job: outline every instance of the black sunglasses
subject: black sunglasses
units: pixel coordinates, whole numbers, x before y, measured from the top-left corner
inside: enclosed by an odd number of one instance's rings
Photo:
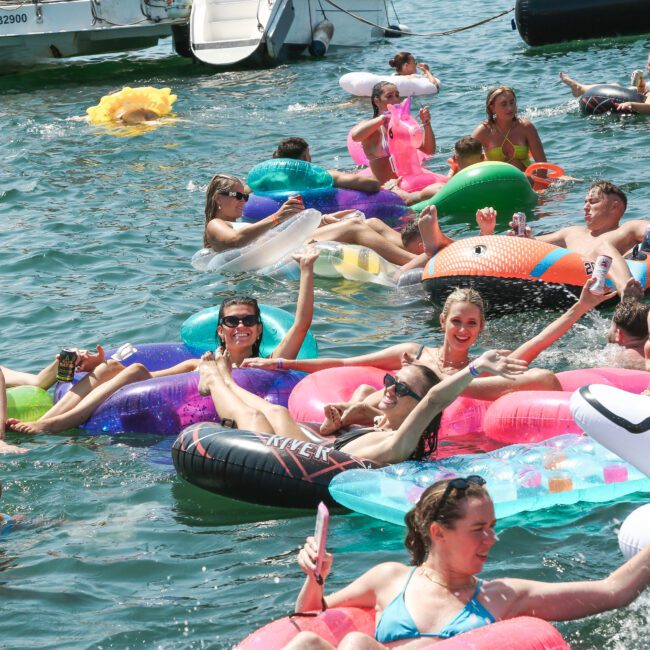
[[[218,194],[220,195],[232,197],[238,200],[242,200],[246,203],[248,201],[250,194],[245,192],[233,191],[219,191]]]
[[[247,327],[251,327],[259,323],[260,321],[257,315],[249,314],[250,315],[238,316],[233,315],[222,317],[218,323],[228,328],[233,328],[237,327],[241,323]]]
[[[384,388],[395,387],[395,393],[398,397],[409,396],[417,401],[421,401],[422,397],[417,394],[404,383],[397,380],[394,376],[389,373],[386,373],[383,379]]]
[[[465,478],[460,477],[449,480],[446,488],[435,510],[431,521],[436,521],[453,488],[458,491],[468,489],[471,483],[481,486],[486,485],[486,480],[479,475],[470,475]]]

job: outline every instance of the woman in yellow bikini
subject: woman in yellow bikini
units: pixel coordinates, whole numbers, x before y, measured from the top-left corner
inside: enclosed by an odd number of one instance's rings
[[[481,123],[471,135],[481,143],[487,160],[506,162],[524,171],[531,163],[531,154],[536,162],[547,162],[542,143],[535,127],[530,121],[517,116],[517,106],[515,93],[512,88],[505,86],[500,86],[489,90],[486,100],[487,120]]]

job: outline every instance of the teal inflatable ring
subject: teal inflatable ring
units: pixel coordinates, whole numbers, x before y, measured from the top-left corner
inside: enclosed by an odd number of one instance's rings
[[[219,306],[204,309],[189,317],[181,326],[180,335],[181,339],[194,353],[198,355],[210,350],[214,350],[220,343],[215,341],[215,334],[217,326]],[[294,317],[286,311],[276,307],[260,304],[263,326],[263,334],[260,349],[260,357],[269,357],[294,323]],[[319,355],[316,341],[312,333],[308,331],[297,358],[315,358]]]
[[[433,198],[411,205],[411,209],[418,213],[428,205],[437,205],[439,216],[454,216],[473,219],[477,210],[487,206],[496,208],[498,223],[506,226],[515,212],[531,210],[537,203],[538,198],[524,173],[514,166],[503,162],[487,161],[472,165],[462,170],[452,177]]]
[[[333,178],[326,170],[303,160],[278,158],[266,161],[253,167],[246,178],[246,184],[257,194],[262,194],[279,191],[294,191],[298,192],[313,189],[333,187]]]

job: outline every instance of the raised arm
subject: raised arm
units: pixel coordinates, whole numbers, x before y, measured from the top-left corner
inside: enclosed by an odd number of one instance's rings
[[[632,111],[636,113],[642,114],[646,114],[650,113],[650,105],[647,101],[642,103],[640,102],[624,102],[617,105],[616,108],[617,111],[623,111],[627,112]]]
[[[512,352],[510,356],[530,363],[543,351],[549,347],[561,337],[584,315],[599,304],[616,296],[615,292],[607,293],[602,295],[594,294],[588,289],[596,282],[596,278],[589,278],[585,284],[576,303],[534,337]]]
[[[302,253],[294,255],[294,259],[300,264],[300,285],[295,318],[292,325],[280,343],[271,354],[271,358],[275,359],[280,358],[295,359],[298,354],[310,327],[313,319],[314,293],[314,264],[320,252],[314,246],[310,246]]]
[[[419,117],[423,127],[423,142],[420,148],[423,153],[430,155],[435,154],[436,148],[436,139],[431,124],[431,119],[430,110],[428,106],[419,109]]]
[[[354,142],[362,142],[375,133],[383,126],[387,125],[389,121],[389,116],[384,115],[380,115],[369,120],[366,120],[355,126],[350,132],[350,136]]]
[[[332,367],[355,366],[370,366],[388,370],[398,370],[401,366],[401,360],[404,353],[415,355],[419,347],[417,343],[403,343],[369,354],[346,358],[325,358],[302,360],[282,360],[282,367],[286,369],[300,370],[306,372],[313,372]],[[277,359],[261,359],[245,359],[241,367],[255,367],[272,369],[277,367]]]
[[[612,609],[626,606],[638,597],[650,582],[650,544],[639,553],[629,560],[603,580],[562,583],[549,583],[525,580],[504,580],[504,587],[512,590],[511,604],[504,618],[527,615],[553,621],[570,620],[587,616]]]

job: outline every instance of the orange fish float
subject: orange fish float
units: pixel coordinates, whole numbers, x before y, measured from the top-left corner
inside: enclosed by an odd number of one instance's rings
[[[488,312],[495,314],[517,312],[524,308],[565,308],[574,303],[586,281],[592,274],[594,263],[567,249],[533,239],[505,236],[483,236],[458,240],[445,248],[428,261],[422,275],[422,284],[436,304],[441,303],[454,288],[471,286],[478,290],[487,302]],[[650,287],[650,255],[644,260],[626,260],[631,273],[647,291]],[[613,284],[609,278],[606,283],[613,288]]]

